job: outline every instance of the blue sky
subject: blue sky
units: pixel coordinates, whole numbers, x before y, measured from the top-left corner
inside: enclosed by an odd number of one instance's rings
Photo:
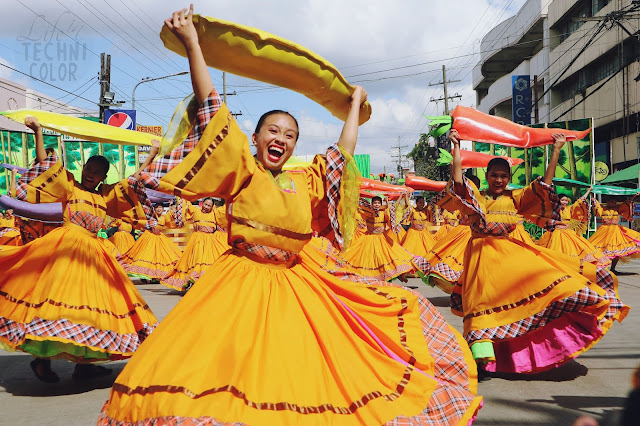
[[[395,167],[390,147],[398,144],[412,147],[426,128],[425,115],[442,115],[443,104],[429,101],[442,96],[442,86],[429,86],[442,80],[441,67],[447,65],[449,80],[462,80],[449,86],[449,93],[462,95],[461,104],[473,107],[476,98],[470,86],[472,68],[477,60],[480,40],[492,27],[512,15],[524,4],[525,0],[444,0],[387,2],[378,0],[284,0],[269,2],[253,0],[220,0],[194,3],[195,12],[262,29],[305,46],[333,63],[351,83],[361,84],[367,89],[373,109],[372,119],[361,127],[357,153],[370,153],[373,173]],[[99,91],[100,52],[111,54],[111,89],[119,100],[126,101],[122,108],[130,108],[133,87],[144,77],[159,77],[189,69],[186,60],[163,47],[158,35],[164,21],[181,3],[164,0],[112,0],[107,2],[91,0],[4,0],[2,10],[5,17],[0,33],[0,63],[42,79],[46,84],[0,66],[0,75],[76,106],[96,110]],[[338,138],[342,123],[321,107],[302,95],[254,81],[227,75],[227,90],[238,94],[228,98],[230,110],[243,113],[237,119],[247,134],[251,133],[260,115],[270,109],[286,109],[298,117],[301,132],[296,154],[305,155],[322,152]],[[137,121],[141,124],[166,126],[178,102],[192,91],[187,75],[139,85],[136,91]],[[222,90],[221,72],[210,70],[217,89]],[[51,86],[51,84],[74,94],[69,94]]]

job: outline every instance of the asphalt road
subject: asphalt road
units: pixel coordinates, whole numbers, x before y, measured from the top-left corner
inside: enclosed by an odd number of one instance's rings
[[[591,415],[599,420],[601,426],[613,425],[631,387],[631,374],[640,363],[640,260],[618,265],[621,299],[633,308],[622,324],[614,324],[610,332],[593,348],[575,360],[559,368],[537,375],[492,376],[481,381],[478,392],[484,396],[484,406],[479,414],[476,425],[571,425],[579,415]],[[94,425],[114,379],[124,366],[126,361],[110,363],[114,375],[82,383],[71,380],[73,364],[65,361],[52,361],[53,368],[61,377],[61,383],[47,384],[38,381],[33,375],[29,366],[30,356],[22,353],[10,353],[0,350],[0,425]],[[178,294],[160,285],[140,284],[138,288],[159,319],[163,318],[181,298]],[[448,321],[460,330],[461,319],[452,315],[448,308],[448,297],[438,289],[428,288],[418,280],[411,280],[409,285],[416,287],[438,307]]]

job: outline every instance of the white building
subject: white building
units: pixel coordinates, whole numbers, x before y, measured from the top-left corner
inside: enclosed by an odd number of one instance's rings
[[[547,92],[538,104],[539,122],[594,118],[595,158],[612,166],[614,172],[637,162],[640,148],[640,89],[635,79],[639,74],[640,43],[635,35],[640,27],[640,3],[630,0],[528,0],[516,15],[496,26],[482,39],[481,58],[473,70],[473,86],[476,91],[478,110],[511,119],[511,75],[527,75],[538,78],[538,97]],[[612,18],[615,11],[620,25],[611,20],[598,32],[598,28],[606,17]]]
[[[0,111],[24,108],[48,111],[79,117],[86,116],[98,116],[99,110],[90,110],[79,108],[66,104],[64,100],[59,101],[53,98],[6,79],[0,77]],[[23,125],[0,115],[0,129],[4,130],[19,131],[28,131],[28,129]]]

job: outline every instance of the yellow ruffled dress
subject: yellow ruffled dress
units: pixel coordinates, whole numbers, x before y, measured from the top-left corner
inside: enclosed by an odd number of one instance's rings
[[[185,220],[193,224],[193,231],[190,236],[187,245],[171,273],[160,280],[162,284],[178,290],[185,290],[195,283],[204,273],[229,247],[225,240],[223,244],[216,236],[216,213],[213,209],[205,214],[200,208],[180,199],[176,222],[179,228],[183,226]]]
[[[586,226],[582,224],[587,221],[588,215],[588,209],[587,204],[584,199],[580,199],[568,208],[562,209],[560,213],[562,221],[542,235],[537,244],[543,247],[563,253],[570,256],[578,258],[601,267],[606,267],[611,264],[611,260],[599,249],[581,235]]]
[[[595,214],[603,219],[603,223],[589,239],[590,243],[610,259],[620,258],[620,259],[640,257],[640,233],[626,227],[619,225],[619,217],[623,215],[628,221],[631,217],[631,202],[620,203],[613,206],[602,206],[596,199],[595,204]]]
[[[453,183],[449,182],[448,189],[451,198],[447,201],[469,216],[472,234],[465,253],[464,270],[451,295],[452,312],[463,317],[464,336],[471,347],[474,357],[490,371],[515,372],[536,372],[558,366],[579,355],[600,340],[615,320],[622,321],[629,309],[621,303],[615,291],[617,280],[613,274],[572,257],[534,245],[526,244],[508,237],[517,224],[519,214],[541,227],[559,219],[559,202],[554,190],[539,179],[526,188],[506,191],[495,199],[478,191],[472,183],[464,178],[465,194],[461,197],[453,191]]]
[[[160,232],[171,220],[169,212],[158,219],[157,226],[152,230],[145,230],[126,253],[122,253],[118,259],[123,268],[130,276],[148,279],[163,279],[172,272],[182,253],[179,247],[165,235]]]
[[[115,185],[103,185],[95,192],[85,191],[62,166],[54,154],[23,175],[19,182],[19,198],[31,202],[62,202],[64,206],[64,225],[25,245],[7,251],[0,249],[0,344],[11,350],[22,350],[40,358],[64,358],[79,362],[89,362],[120,359],[130,357],[156,326],[157,320],[127,275],[96,234],[102,225],[107,214],[113,217],[124,217],[145,224],[145,212],[140,204],[132,186],[138,182],[125,180]]]
[[[360,206],[359,211],[367,226],[367,231],[353,242],[350,247],[342,253],[342,258],[351,270],[360,275],[384,281],[395,278],[405,273],[413,272],[417,269],[413,263],[414,256],[388,235],[392,226],[388,208],[377,212],[370,208]]]
[[[441,239],[456,226],[459,224],[460,214],[459,210],[449,211],[445,209],[441,209],[441,215],[443,223],[438,230],[433,236],[433,239],[437,242]]]
[[[514,230],[509,235],[510,238],[520,241],[527,244],[535,244],[529,233],[527,232],[524,226],[524,219],[519,214],[518,221]]]
[[[468,372],[464,352],[447,325],[427,304],[424,308],[413,294],[401,288],[376,286],[340,280],[298,255],[312,237],[312,211],[330,196],[329,214],[334,224],[354,215],[339,205],[343,187],[341,167],[354,167],[351,157],[334,146],[307,169],[280,173],[277,180],[252,157],[246,138],[224,104],[206,127],[195,148],[159,181],[159,189],[191,200],[207,196],[223,197],[228,201],[229,239],[233,247],[219,258],[162,322],[138,354],[133,357],[116,380],[98,423],[128,425],[147,423],[178,424],[325,425],[382,424],[396,420],[396,424],[438,423],[468,425],[482,401],[471,390],[473,383],[445,378],[459,367]],[[433,319],[433,328],[424,331],[420,315]],[[451,364],[440,363],[440,351]],[[433,342],[442,338],[447,344]]]
[[[115,232],[109,239],[116,247],[119,253],[122,254],[126,253],[135,243],[135,240],[131,234],[132,230],[132,226],[128,223],[119,219],[115,219],[110,225],[114,227],[118,227],[118,231]]]
[[[425,257],[430,249],[435,245],[435,241],[428,229],[427,225],[429,222],[428,217],[428,213],[424,211],[420,211],[413,209],[409,215],[410,227],[401,245],[407,250],[414,255]]]
[[[0,245],[17,246],[22,246],[22,238],[20,232],[17,227],[15,217],[9,218],[0,218]]]

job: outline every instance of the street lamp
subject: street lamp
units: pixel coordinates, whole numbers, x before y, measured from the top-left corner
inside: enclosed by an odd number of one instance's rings
[[[132,94],[132,109],[135,110],[135,93],[136,89],[140,84],[153,81],[172,77],[184,75],[189,74],[189,71],[184,71],[182,72],[181,72],[165,76],[152,78],[150,77],[146,77],[144,78],[134,86]]]

